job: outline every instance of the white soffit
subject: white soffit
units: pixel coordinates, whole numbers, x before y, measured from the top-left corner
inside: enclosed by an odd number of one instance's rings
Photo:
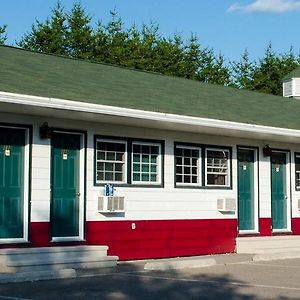
[[[30,115],[37,116],[52,117],[102,123],[109,123],[150,128],[199,133],[249,138],[261,139],[267,141],[283,141],[293,143],[300,143],[300,130],[273,127],[211,119],[187,116],[125,108],[82,102],[51,98],[32,96],[4,92],[0,92],[0,99],[1,111],[5,112]]]

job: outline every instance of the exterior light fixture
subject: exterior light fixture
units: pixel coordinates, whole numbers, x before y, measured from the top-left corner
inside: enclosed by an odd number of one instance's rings
[[[270,157],[272,153],[272,149],[270,148],[269,144],[266,144],[263,148],[263,155],[266,157]]]
[[[50,127],[49,126],[47,122],[44,122],[42,126],[40,126],[40,138],[43,139],[50,139],[52,134],[52,128]]]

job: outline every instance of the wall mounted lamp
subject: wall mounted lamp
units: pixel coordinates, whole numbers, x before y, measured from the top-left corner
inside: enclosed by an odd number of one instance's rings
[[[40,127],[40,138],[43,139],[50,139],[52,135],[52,128],[50,127],[49,126],[47,122],[44,122]]]

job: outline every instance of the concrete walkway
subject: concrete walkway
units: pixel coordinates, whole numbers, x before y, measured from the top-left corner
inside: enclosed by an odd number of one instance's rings
[[[7,274],[4,273],[0,274],[0,283],[21,282],[45,280],[56,279],[77,278],[102,274],[109,274],[136,271],[145,271],[149,270],[156,271],[179,270],[209,267],[220,265],[228,265],[244,263],[256,261],[276,260],[289,258],[290,259],[299,257],[299,253],[290,253],[289,255],[275,254],[263,255],[263,256],[255,254],[238,254],[232,253],[230,254],[211,255],[205,256],[181,257],[176,258],[144,260],[122,261],[118,263],[117,267],[113,268],[81,269],[76,269],[50,270],[46,272],[28,272],[12,274],[13,273]]]
[[[195,268],[212,266],[218,264],[236,263],[252,261],[255,255],[253,254],[241,254],[229,253],[231,254],[210,255],[183,257],[160,259],[139,260],[133,261],[119,262],[119,267],[133,265],[142,269],[147,270],[163,270],[174,269]]]
[[[155,299],[190,300],[268,300],[272,299],[299,300],[300,288],[300,259],[285,259],[259,262],[253,261],[251,256],[232,254],[228,255],[216,255],[207,257],[214,259],[217,264],[207,267],[160,270],[144,270],[145,262],[138,261],[130,262],[121,262],[115,270],[76,270],[76,278],[5,284],[0,284],[0,299],[31,300],[49,300],[58,299],[63,300],[86,299],[117,300],[151,300]]]

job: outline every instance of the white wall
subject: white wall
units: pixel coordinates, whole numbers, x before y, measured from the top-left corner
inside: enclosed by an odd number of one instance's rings
[[[293,86],[294,84],[293,90],[294,88],[293,92],[293,96],[295,97],[299,97],[300,95],[300,78],[293,78]]]
[[[96,220],[128,220],[151,219],[169,219],[232,218],[238,216],[223,214],[217,211],[217,199],[221,197],[230,197],[237,198],[237,164],[236,155],[237,145],[244,146],[259,146],[259,181],[260,217],[271,217],[271,211],[270,162],[269,157],[263,157],[262,148],[267,142],[256,140],[251,140],[218,136],[212,136],[189,133],[166,131],[161,131],[150,129],[121,126],[106,124],[68,121],[47,118],[48,123],[52,126],[69,129],[88,130],[87,153],[87,174],[86,217],[87,221]],[[97,212],[97,202],[98,196],[103,195],[103,187],[94,186],[94,177],[93,173],[94,163],[94,135],[105,135],[155,139],[165,140],[165,177],[164,188],[116,187],[116,195],[125,196],[126,202],[126,215],[105,215]],[[221,189],[192,189],[174,188],[174,172],[173,149],[174,141],[224,146],[232,147],[232,184],[233,188],[229,190]],[[1,122],[33,125],[32,168],[31,221],[49,221],[50,217],[50,141],[46,139],[40,140],[39,135],[39,126],[44,122],[46,118],[28,117],[0,113]],[[300,145],[268,142],[272,148],[291,150],[291,179],[292,217],[300,217],[300,213],[297,207],[298,199],[300,199],[300,191],[295,191],[294,160],[294,151],[300,151]]]
[[[300,96],[300,78],[293,78],[285,82],[283,82],[283,96],[286,97],[294,97],[299,98]]]
[[[39,127],[40,123],[35,123],[33,128],[32,147],[32,179],[31,183],[32,187],[31,200],[31,220],[38,222],[39,221],[50,220],[50,160],[51,155],[50,140],[46,139],[41,140],[39,136]]]
[[[283,96],[285,97],[289,97],[293,96],[293,91],[292,84],[293,86],[292,78],[291,80],[284,82],[283,83]]]

